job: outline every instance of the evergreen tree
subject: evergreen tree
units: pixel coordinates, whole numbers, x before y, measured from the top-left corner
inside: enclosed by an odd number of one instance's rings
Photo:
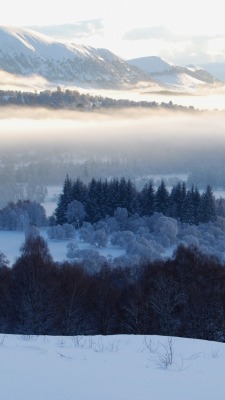
[[[87,216],[87,220],[91,222],[92,223],[99,221],[101,218],[101,212],[99,203],[100,195],[99,191],[101,191],[101,181],[97,181],[93,178],[89,184],[88,187],[88,191],[86,207],[85,208]]]
[[[162,179],[161,183],[156,192],[155,199],[155,210],[164,214],[165,215],[167,215],[169,206],[169,194],[167,189],[166,188],[164,181]]]
[[[197,187],[195,189],[193,185],[192,184],[191,193],[192,199],[194,210],[194,218],[195,222],[194,222],[197,226],[198,222],[198,210],[201,198],[201,196]]]
[[[145,185],[140,194],[140,211],[141,215],[144,215],[149,216],[153,214],[155,209],[155,192],[153,184],[153,183],[150,179],[150,182]]]
[[[67,222],[66,214],[67,210],[68,204],[72,202],[73,198],[73,184],[71,179],[67,175],[63,186],[63,190],[59,198],[55,212],[56,221],[58,224],[62,224]]]
[[[186,196],[186,187],[184,183],[178,182],[179,183],[175,186],[173,186],[170,196],[170,216],[177,219],[178,218],[180,218],[182,205]]]
[[[195,224],[195,213],[193,200],[193,196],[191,191],[188,191],[182,205],[180,215],[180,221],[183,223],[187,223],[192,225]]]
[[[115,178],[110,182],[109,186],[108,205],[110,212],[110,214],[108,215],[112,216],[116,208],[120,207],[120,187],[119,180],[116,178]]]
[[[135,185],[131,182],[130,178],[126,183],[125,187],[126,187],[124,200],[126,205],[125,208],[127,208],[129,214],[131,215],[138,211],[138,207],[137,192]]]
[[[86,204],[87,198],[87,188],[86,186],[80,178],[79,178],[73,183],[72,192],[72,199],[78,201],[84,205]]]
[[[198,223],[206,223],[211,221],[215,221],[216,217],[216,212],[215,197],[214,197],[212,189],[210,185],[208,185],[206,189],[201,196],[200,202],[199,204],[198,211],[197,215]]]

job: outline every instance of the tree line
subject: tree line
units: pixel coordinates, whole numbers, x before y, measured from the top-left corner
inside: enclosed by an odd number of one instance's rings
[[[20,256],[11,268],[7,268],[7,259],[0,253],[0,329],[2,333],[30,335],[86,335],[133,334],[170,335],[219,341],[224,341],[225,313],[225,271],[224,264],[218,261],[217,257],[208,256],[201,253],[194,247],[187,248],[179,246],[174,257],[168,260],[142,264],[136,270],[120,267],[111,269],[105,264],[97,274],[89,274],[81,265],[64,262],[60,264],[53,261],[50,255],[46,242],[37,234],[32,233],[28,235],[22,248]]]
[[[198,188],[192,186],[191,189],[187,189],[186,184],[179,182],[173,186],[170,193],[163,180],[156,190],[151,180],[139,192],[132,181],[123,177],[120,179],[115,178],[111,180],[100,180],[92,179],[89,184],[86,184],[80,179],[73,180],[67,176],[64,182],[63,189],[59,199],[52,223],[63,224],[68,222],[76,224],[84,220],[89,222],[94,223],[103,219],[107,216],[112,216],[117,208],[122,208],[126,209],[129,215],[139,214],[141,216],[149,216],[156,212],[161,213],[167,216],[177,219],[184,223],[193,224],[206,223],[215,221],[216,217],[216,205],[215,200],[211,186],[207,186],[204,192],[201,195]]]
[[[150,102],[146,101],[136,101],[124,99],[118,99],[118,100],[106,97],[96,95],[94,96],[90,94],[82,94],[75,90],[68,89],[63,90],[59,87],[55,90],[46,90],[38,92],[27,92],[7,90],[7,91],[0,90],[0,106],[12,105],[25,107],[45,107],[53,109],[74,109],[82,111],[89,111],[104,108],[129,108],[138,107],[154,109],[168,109],[181,111],[200,112],[199,110],[195,110],[193,106],[188,107],[174,104],[170,100],[168,103],[162,102],[160,104],[154,101]]]

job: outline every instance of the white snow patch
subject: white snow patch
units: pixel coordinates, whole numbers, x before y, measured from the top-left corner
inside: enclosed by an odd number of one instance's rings
[[[168,346],[168,338],[157,336],[138,336],[128,335],[80,337],[55,337],[49,336],[29,337],[9,335],[0,335],[0,372],[1,398],[5,400],[72,400],[76,399],[83,400],[150,400],[201,400],[224,400],[225,386],[224,374],[225,360],[224,344],[207,341],[182,338],[172,338],[173,353],[173,364],[166,368],[157,364],[158,355],[165,352],[163,345]],[[151,343],[158,351],[150,353],[144,342]]]

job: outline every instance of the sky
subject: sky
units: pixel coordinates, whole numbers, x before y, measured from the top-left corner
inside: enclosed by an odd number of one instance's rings
[[[184,2],[180,0],[158,0],[154,2],[147,0],[140,0],[133,2],[125,0],[94,0],[96,1],[86,0],[81,1],[67,0],[60,2],[49,0],[30,1],[26,0],[7,0],[1,10],[1,25],[29,27],[58,38],[86,44],[96,47],[104,47],[126,59],[153,55],[160,56],[169,61],[180,64],[202,63],[214,61],[220,62],[225,61],[225,43],[224,4],[223,0],[217,0],[204,2],[199,0]]]

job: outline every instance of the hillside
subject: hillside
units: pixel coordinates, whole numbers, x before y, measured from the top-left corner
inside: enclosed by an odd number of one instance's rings
[[[205,86],[221,85],[221,82],[207,71],[200,67],[191,65],[186,67],[182,66],[175,65],[166,61],[159,57],[153,56],[148,56],[150,57],[145,57],[128,60],[128,63],[141,69],[145,72],[149,74],[153,79],[159,82],[159,84],[164,85],[171,88],[178,89],[191,89],[200,87]]]
[[[150,400],[201,400],[223,400],[225,388],[224,373],[225,363],[224,344],[198,340],[174,338],[170,342],[167,338],[160,336],[135,336],[131,335],[71,337],[24,336],[0,335],[0,355],[1,359],[0,370],[1,398],[5,400],[60,400],[64,399],[69,400],[79,399],[92,400]],[[172,342],[172,363],[166,368],[165,363],[168,346]]]
[[[35,75],[39,75],[54,83],[68,83],[82,87],[121,87],[124,85],[132,85],[142,81],[146,82],[150,85],[157,86],[145,72],[129,65],[125,61],[106,49],[61,42],[47,36],[26,29],[10,27],[0,27],[0,69],[9,73],[25,76]]]

